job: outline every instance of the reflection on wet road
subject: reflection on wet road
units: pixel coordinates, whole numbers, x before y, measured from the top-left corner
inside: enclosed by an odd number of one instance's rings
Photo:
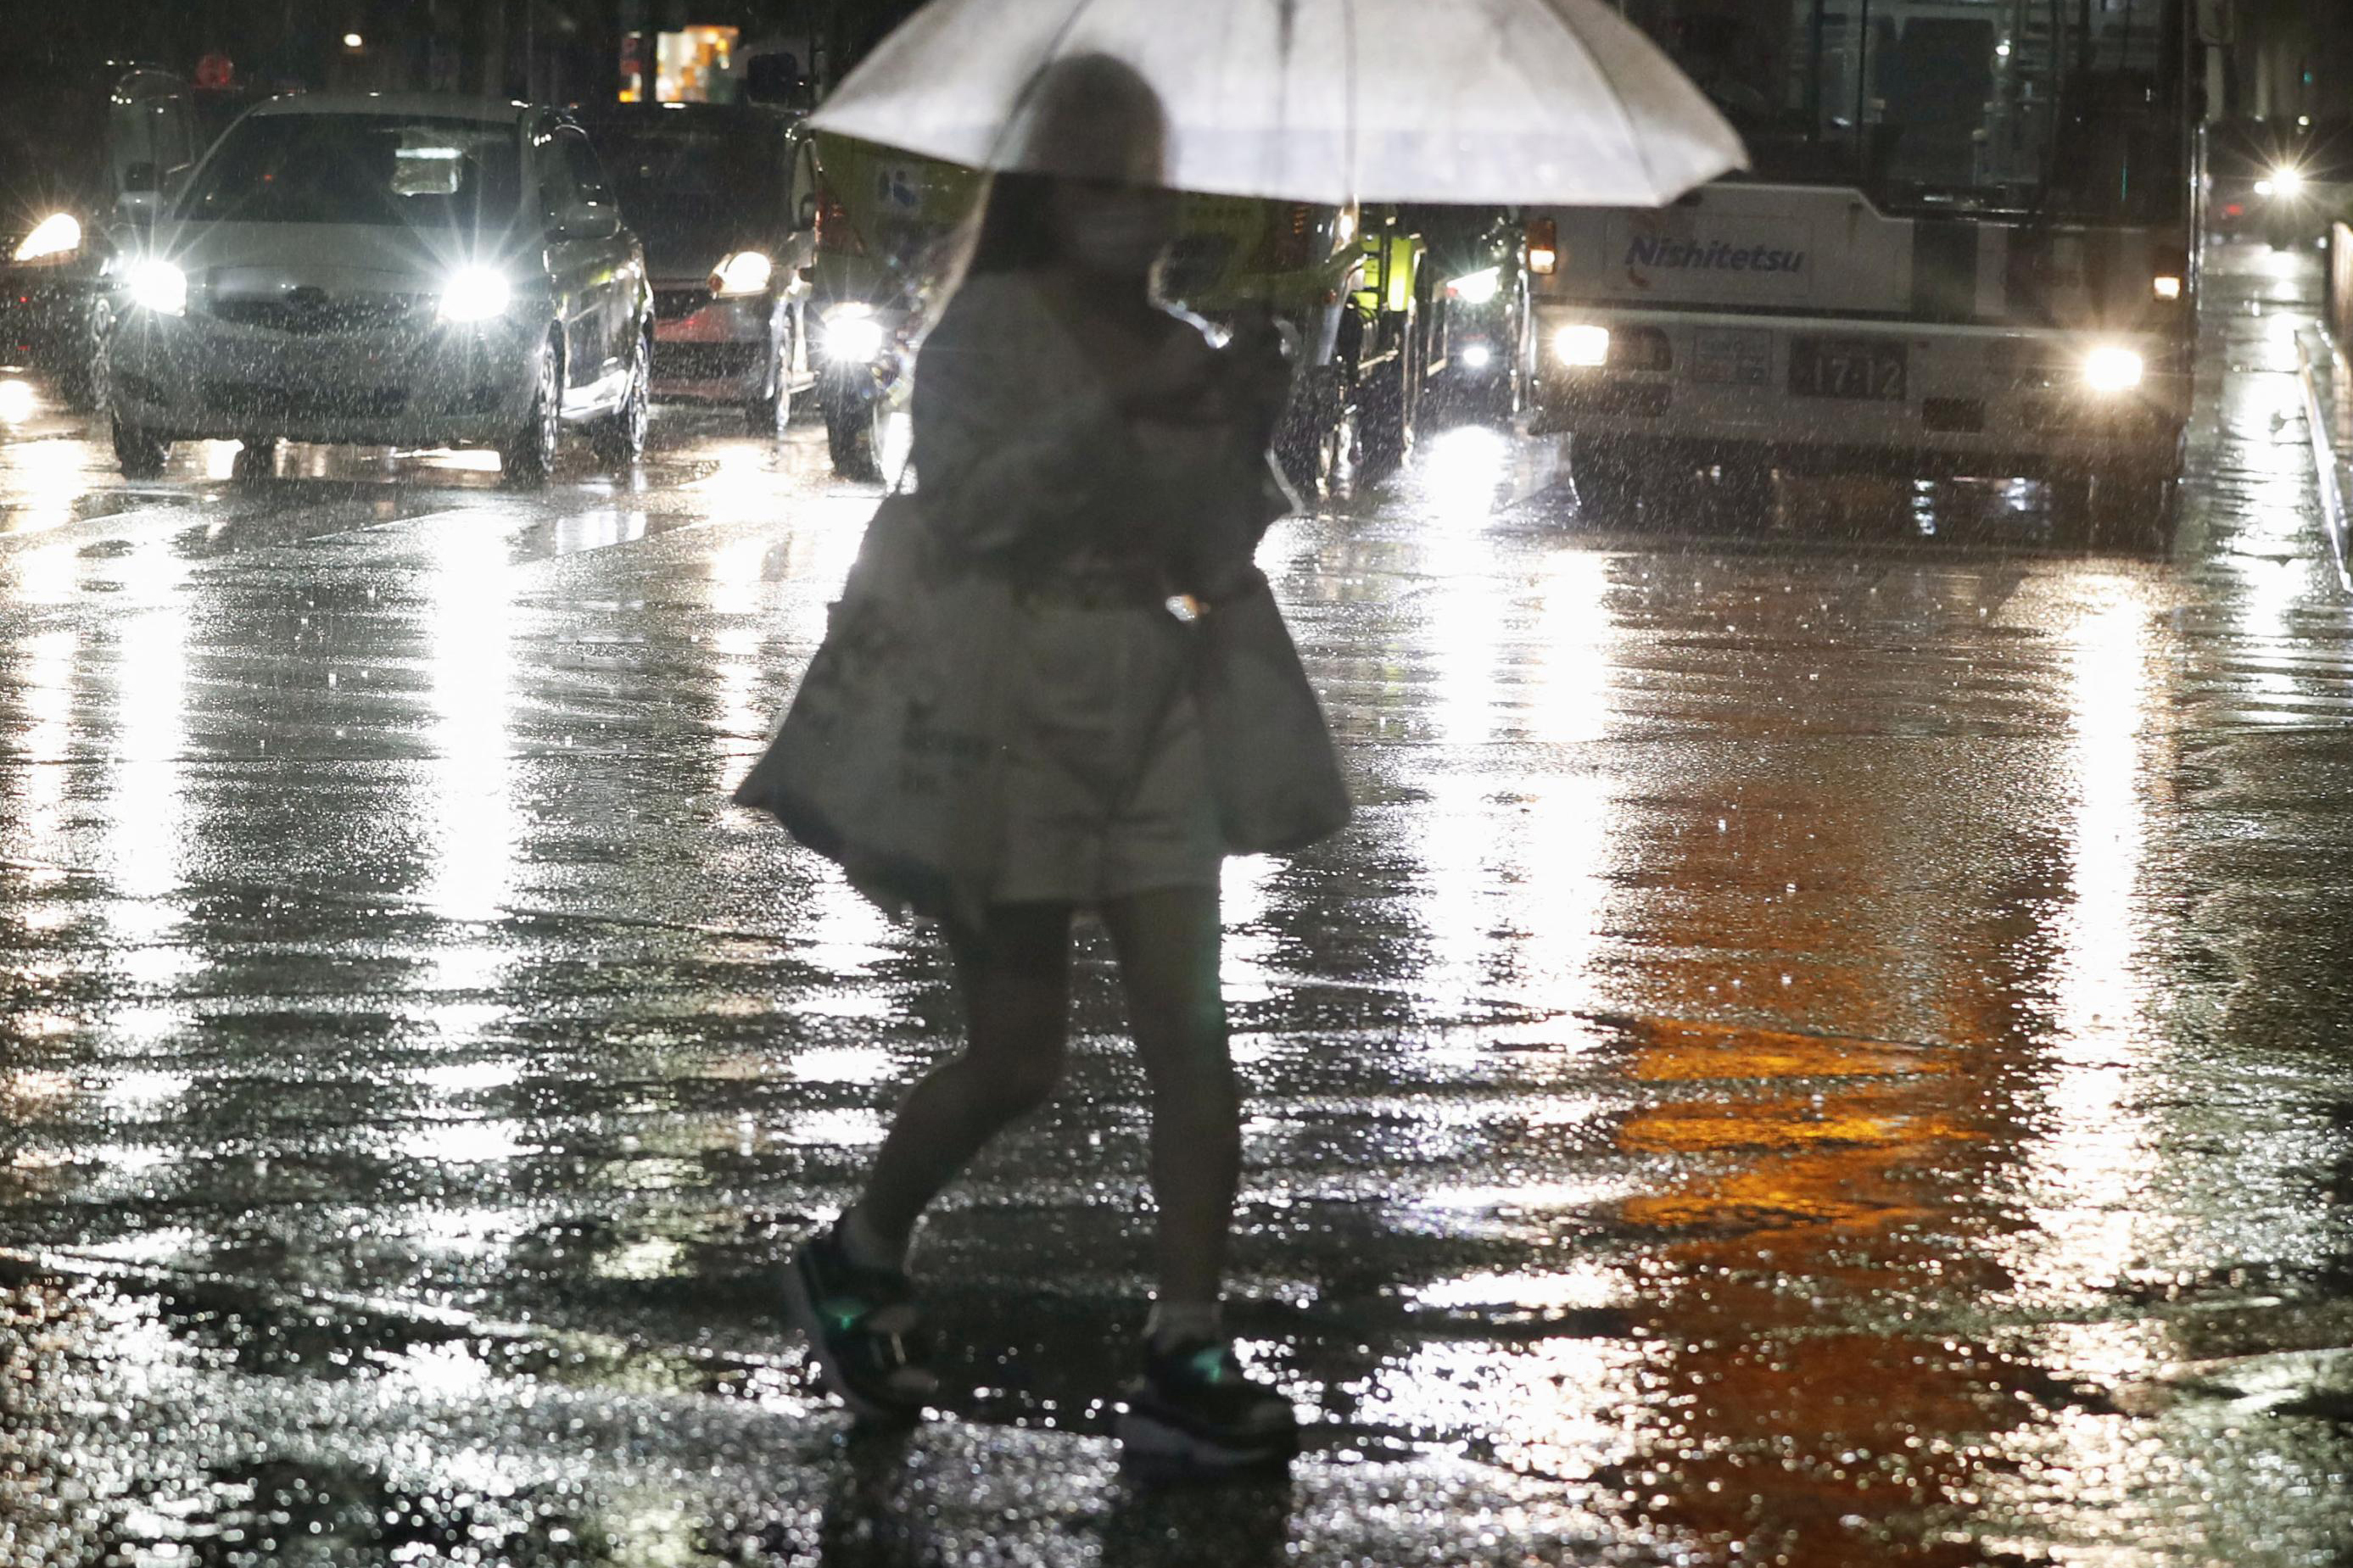
[[[1143,1104],[1100,949],[1092,949],[1072,1082],[953,1194],[918,1258],[956,1352],[950,1419],[897,1444],[846,1443],[774,1310],[779,1260],[843,1195],[905,1076],[948,1039],[955,1010],[934,944],[874,915],[818,862],[723,805],[810,648],[871,499],[832,484],[807,432],[775,451],[681,416],[633,486],[582,481],[518,499],[473,459],[292,455],[280,478],[237,483],[210,448],[157,484],[125,486],[75,425],[36,417],[0,443],[0,1563],[2326,1563],[2353,1553],[2353,1062],[2343,1021],[2353,1005],[2353,616],[2322,550],[2294,362],[2318,282],[2306,260],[2228,250],[2212,268],[2204,392],[2180,535],[2168,559],[2060,552],[2008,489],[1788,494],[1772,536],[1596,531],[1541,445],[1471,428],[1443,434],[1382,494],[1278,529],[1266,554],[1349,750],[1364,810],[1346,837],[1295,862],[1233,868],[1229,976],[1251,1100],[1239,1321],[1317,1423],[1291,1484],[1203,1504],[1119,1483],[1105,1421],[1143,1293]]]

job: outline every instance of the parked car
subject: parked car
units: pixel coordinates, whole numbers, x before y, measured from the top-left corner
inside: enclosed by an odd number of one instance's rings
[[[807,379],[804,322],[810,285],[802,271],[815,260],[814,174],[805,136],[793,115],[751,105],[628,105],[584,119],[610,171],[624,218],[644,239],[655,300],[654,386],[660,395],[737,405],[754,432],[779,433],[789,416],[793,394]]]
[[[543,480],[568,426],[585,429],[606,463],[631,464],[642,449],[649,393],[653,301],[640,244],[626,226],[587,134],[565,114],[545,107],[441,96],[367,94],[275,99],[247,112],[220,138],[140,249],[118,267],[121,317],[111,338],[107,383],[116,452],[126,474],[156,474],[175,439],[237,439],[260,459],[282,438],[328,443],[494,446],[511,480]]]
[[[179,77],[153,68],[111,65],[94,73],[19,83],[0,93],[0,362],[28,366],[46,376],[69,405],[89,406],[97,396],[94,375],[111,321],[111,301],[102,280],[111,261],[153,216],[164,194],[185,176],[202,149],[191,88]]]

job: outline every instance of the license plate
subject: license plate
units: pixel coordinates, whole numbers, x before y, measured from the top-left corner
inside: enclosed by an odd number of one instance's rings
[[[1907,390],[1907,357],[1905,344],[1868,340],[1796,338],[1791,341],[1788,386],[1791,395],[1843,399],[1903,401]]]

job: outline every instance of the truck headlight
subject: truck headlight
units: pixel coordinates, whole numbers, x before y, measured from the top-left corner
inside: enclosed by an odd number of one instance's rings
[[[2083,360],[2082,375],[2085,385],[2094,391],[2107,394],[2128,391],[2141,384],[2145,374],[2145,361],[2140,353],[2119,346],[2103,345],[2091,350]]]
[[[753,249],[730,254],[713,269],[709,281],[713,297],[724,299],[758,295],[766,292],[773,276],[773,260],[765,254]]]
[[[819,349],[826,360],[837,363],[871,364],[880,357],[888,339],[888,331],[871,306],[861,302],[848,302],[830,307],[823,316]]]
[[[126,297],[135,306],[158,315],[179,316],[185,314],[187,300],[187,279],[183,269],[167,261],[151,258],[133,262],[125,274]]]
[[[83,243],[83,229],[79,220],[70,214],[59,212],[45,217],[22,239],[14,251],[13,259],[18,262],[56,259],[79,252]]]
[[[1555,353],[1562,363],[1572,367],[1588,368],[1602,366],[1608,363],[1611,338],[1608,328],[1589,323],[1573,323],[1560,328],[1554,340]]]
[[[1449,281],[1446,287],[1448,296],[1467,305],[1481,306],[1493,302],[1500,293],[1502,286],[1502,272],[1499,267],[1486,268]]]
[[[443,321],[461,323],[479,322],[503,314],[512,301],[512,286],[501,271],[484,266],[465,266],[455,270],[442,288],[438,314]]]

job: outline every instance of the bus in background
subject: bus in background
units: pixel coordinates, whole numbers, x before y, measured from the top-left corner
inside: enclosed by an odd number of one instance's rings
[[[1659,211],[1555,208],[1530,215],[1540,353],[1537,428],[1568,435],[1571,478],[1596,514],[1625,517],[1703,497],[1760,520],[1770,511],[1773,476],[1860,469],[2045,479],[2062,523],[2094,536],[2153,543],[2169,533],[2189,402],[2198,268],[2195,114],[2198,47],[2184,0],[2057,6],[2042,0],[1781,0],[1736,7],[1715,0],[1625,0],[1624,12],[1673,56],[1744,133],[1754,165]]]

